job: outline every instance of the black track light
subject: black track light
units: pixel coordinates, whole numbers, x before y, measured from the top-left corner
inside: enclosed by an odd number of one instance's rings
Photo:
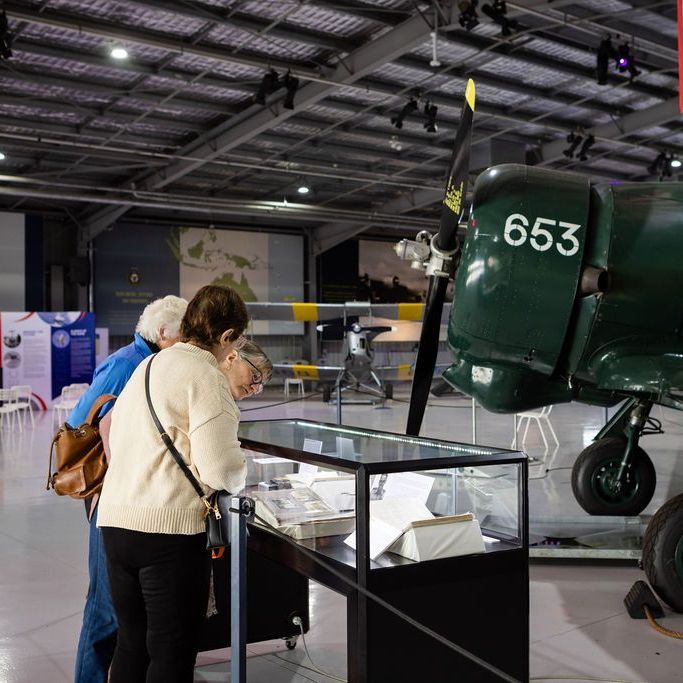
[[[602,40],[598,49],[597,56],[596,70],[597,82],[600,85],[606,85],[609,68],[609,63],[612,58],[616,59],[617,53],[611,42],[609,35]]]
[[[403,122],[406,117],[418,109],[418,104],[417,100],[412,96],[409,101],[404,106],[397,116],[391,118],[391,122],[397,129],[401,129],[403,126]]]
[[[263,76],[259,88],[254,98],[254,102],[258,104],[264,105],[266,101],[266,97],[278,90],[281,86],[279,76],[275,70],[271,69]]]
[[[640,74],[640,72],[636,67],[634,58],[630,51],[630,46],[626,42],[618,46],[618,50],[615,56],[617,70],[621,73],[628,72],[630,77],[629,79],[631,83],[634,78]]]
[[[476,10],[478,4],[478,0],[462,0],[457,4],[460,11],[458,19],[459,23],[465,30],[470,31],[474,29],[479,23],[479,19]]]
[[[513,19],[508,19],[506,15],[507,9],[505,0],[495,0],[492,4],[484,4],[481,9],[488,17],[501,26],[501,33],[503,37],[507,37],[517,30],[519,25],[517,21]]]
[[[299,79],[293,76],[289,70],[284,78],[284,86],[287,92],[284,99],[283,108],[293,110],[294,108],[294,98],[297,92],[299,85]]]
[[[427,132],[432,133],[437,133],[437,128],[436,119],[438,111],[438,107],[429,101],[428,100],[425,104],[423,112],[425,117],[423,125]]]
[[[569,145],[563,152],[564,156],[568,158],[573,158],[575,152],[583,140],[583,135],[578,131],[569,133],[566,139]]]
[[[0,59],[10,59],[12,56],[11,43],[12,45],[12,37],[9,32],[9,25],[5,10],[0,15]]]
[[[666,165],[667,159],[666,152],[660,152],[653,162],[649,165],[647,170],[649,175],[656,175],[660,173],[662,169]]]
[[[583,143],[579,152],[579,158],[581,161],[585,161],[589,158],[587,154],[590,149],[596,142],[594,135],[590,134],[584,139]]]

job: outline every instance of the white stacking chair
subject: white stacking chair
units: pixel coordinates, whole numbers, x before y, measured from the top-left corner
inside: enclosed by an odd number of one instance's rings
[[[76,384],[63,387],[60,397],[53,405],[53,420],[56,420],[57,424],[62,424],[68,415],[77,403],[81,395],[86,391],[89,386],[88,384]]]
[[[12,419],[14,415],[14,421],[19,431],[24,431],[19,418],[20,407],[17,400],[18,392],[14,389],[0,389],[0,429],[5,427],[5,416],[7,416],[10,431],[14,429]]]
[[[287,399],[290,395],[290,391],[292,387],[296,388],[297,396],[305,397],[304,383],[302,378],[285,378],[284,390],[284,394]]]
[[[29,416],[32,428],[34,425],[34,421],[32,399],[32,389],[30,385],[16,385],[10,388],[17,392],[17,399],[18,409],[22,414],[22,418],[25,420],[27,412]]]
[[[555,442],[556,446],[559,446],[559,441],[550,420],[550,416],[553,406],[546,406],[539,411],[528,411],[517,413],[517,434],[525,421],[524,430],[521,443],[521,449],[525,448],[527,435],[529,430],[529,426],[533,420],[538,428],[546,450],[548,449],[548,441],[543,426],[547,427]],[[512,443],[514,446],[514,438]]]

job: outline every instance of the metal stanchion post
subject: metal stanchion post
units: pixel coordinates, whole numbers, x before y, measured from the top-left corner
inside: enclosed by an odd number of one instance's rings
[[[476,420],[476,400],[473,398],[471,398],[472,416],[472,443],[476,445],[477,441]]]
[[[342,412],[341,389],[341,385],[338,379],[335,385],[336,393],[336,414],[337,424],[340,425],[342,424]]]
[[[513,435],[512,448],[517,451],[518,445],[518,424],[517,413],[513,413]]]
[[[254,502],[251,498],[234,496],[231,502],[230,538],[231,566],[230,592],[231,604],[231,683],[246,683],[246,630],[247,626],[246,617],[247,583],[247,519],[254,511]]]

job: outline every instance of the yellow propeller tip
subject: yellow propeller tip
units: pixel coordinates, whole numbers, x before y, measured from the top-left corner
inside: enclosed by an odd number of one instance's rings
[[[473,80],[469,79],[467,83],[465,97],[468,104],[472,111],[476,110],[475,109],[475,101],[476,97],[475,84]]]

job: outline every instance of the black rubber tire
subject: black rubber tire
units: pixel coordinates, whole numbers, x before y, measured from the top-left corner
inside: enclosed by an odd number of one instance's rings
[[[630,473],[631,480],[636,489],[633,495],[627,500],[611,501],[605,496],[599,495],[594,488],[595,477],[599,475],[601,468],[609,466],[614,469],[614,463],[620,461],[626,447],[626,438],[610,437],[595,442],[581,452],[573,467],[571,480],[572,490],[577,501],[585,511],[592,515],[601,516],[610,515],[625,516],[638,515],[648,504],[653,497],[656,485],[656,473],[652,461],[644,450],[638,446],[635,450]]]
[[[677,546],[680,554],[683,541],[683,494],[679,494],[661,507],[653,517],[645,533],[643,541],[642,564],[648,580],[658,596],[677,612],[683,612],[683,576],[679,573],[681,569],[681,559],[679,554],[679,567],[677,572],[675,558]]]
[[[330,402],[331,396],[331,385],[329,384],[323,384],[322,389],[322,400],[327,403]]]
[[[384,385],[385,397],[390,400],[393,399],[393,388],[394,390],[393,384],[389,383],[390,382],[385,382]]]

